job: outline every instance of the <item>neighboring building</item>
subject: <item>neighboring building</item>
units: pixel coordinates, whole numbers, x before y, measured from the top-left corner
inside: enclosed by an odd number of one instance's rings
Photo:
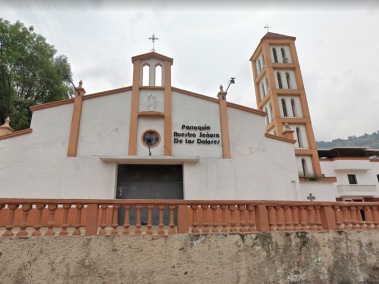
[[[322,172],[328,176],[337,176],[337,181],[333,184],[336,200],[343,201],[379,201],[379,150],[375,150],[367,148],[357,148],[337,147],[332,149],[322,150],[318,150],[320,159]]]

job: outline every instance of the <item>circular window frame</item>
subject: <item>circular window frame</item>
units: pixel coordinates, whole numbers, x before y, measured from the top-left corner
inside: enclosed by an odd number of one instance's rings
[[[159,132],[157,130],[153,129],[150,129],[146,130],[142,133],[141,137],[141,141],[144,146],[148,148],[150,147],[151,148],[157,147],[160,144],[161,140],[161,136]],[[143,139],[144,137],[144,135],[148,132],[155,132],[158,136],[159,140],[158,140],[157,144],[156,144],[153,146],[149,146],[145,143]]]

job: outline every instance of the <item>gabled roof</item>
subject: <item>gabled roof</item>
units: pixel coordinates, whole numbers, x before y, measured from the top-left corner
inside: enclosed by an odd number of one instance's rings
[[[155,52],[151,52],[147,53],[139,55],[132,57],[132,62],[134,62],[136,60],[142,60],[150,58],[155,58],[163,61],[167,60],[168,61],[173,65],[173,59],[169,57],[165,56]]]
[[[291,39],[296,40],[296,37],[289,36],[275,33],[269,32],[267,32],[265,36],[261,39],[263,40],[264,39]]]

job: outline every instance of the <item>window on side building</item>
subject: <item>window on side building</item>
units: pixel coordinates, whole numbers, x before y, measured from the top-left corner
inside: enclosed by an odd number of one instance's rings
[[[379,184],[379,173],[377,176],[378,182]]]
[[[349,174],[347,175],[348,177],[349,184],[357,184],[357,179],[355,174]]]

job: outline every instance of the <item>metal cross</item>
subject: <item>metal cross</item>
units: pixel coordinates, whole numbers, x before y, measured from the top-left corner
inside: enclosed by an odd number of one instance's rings
[[[308,197],[306,198],[310,201],[312,201],[316,200],[316,197],[314,196],[310,193]]]
[[[156,37],[155,36],[153,33],[152,37],[148,38],[148,39],[152,41],[153,45],[153,49],[150,51],[155,52],[154,46],[154,42],[159,39]]]
[[[268,26],[268,23],[266,23],[266,25],[267,26],[263,27],[267,29],[267,32],[269,32],[269,28],[272,28]]]

